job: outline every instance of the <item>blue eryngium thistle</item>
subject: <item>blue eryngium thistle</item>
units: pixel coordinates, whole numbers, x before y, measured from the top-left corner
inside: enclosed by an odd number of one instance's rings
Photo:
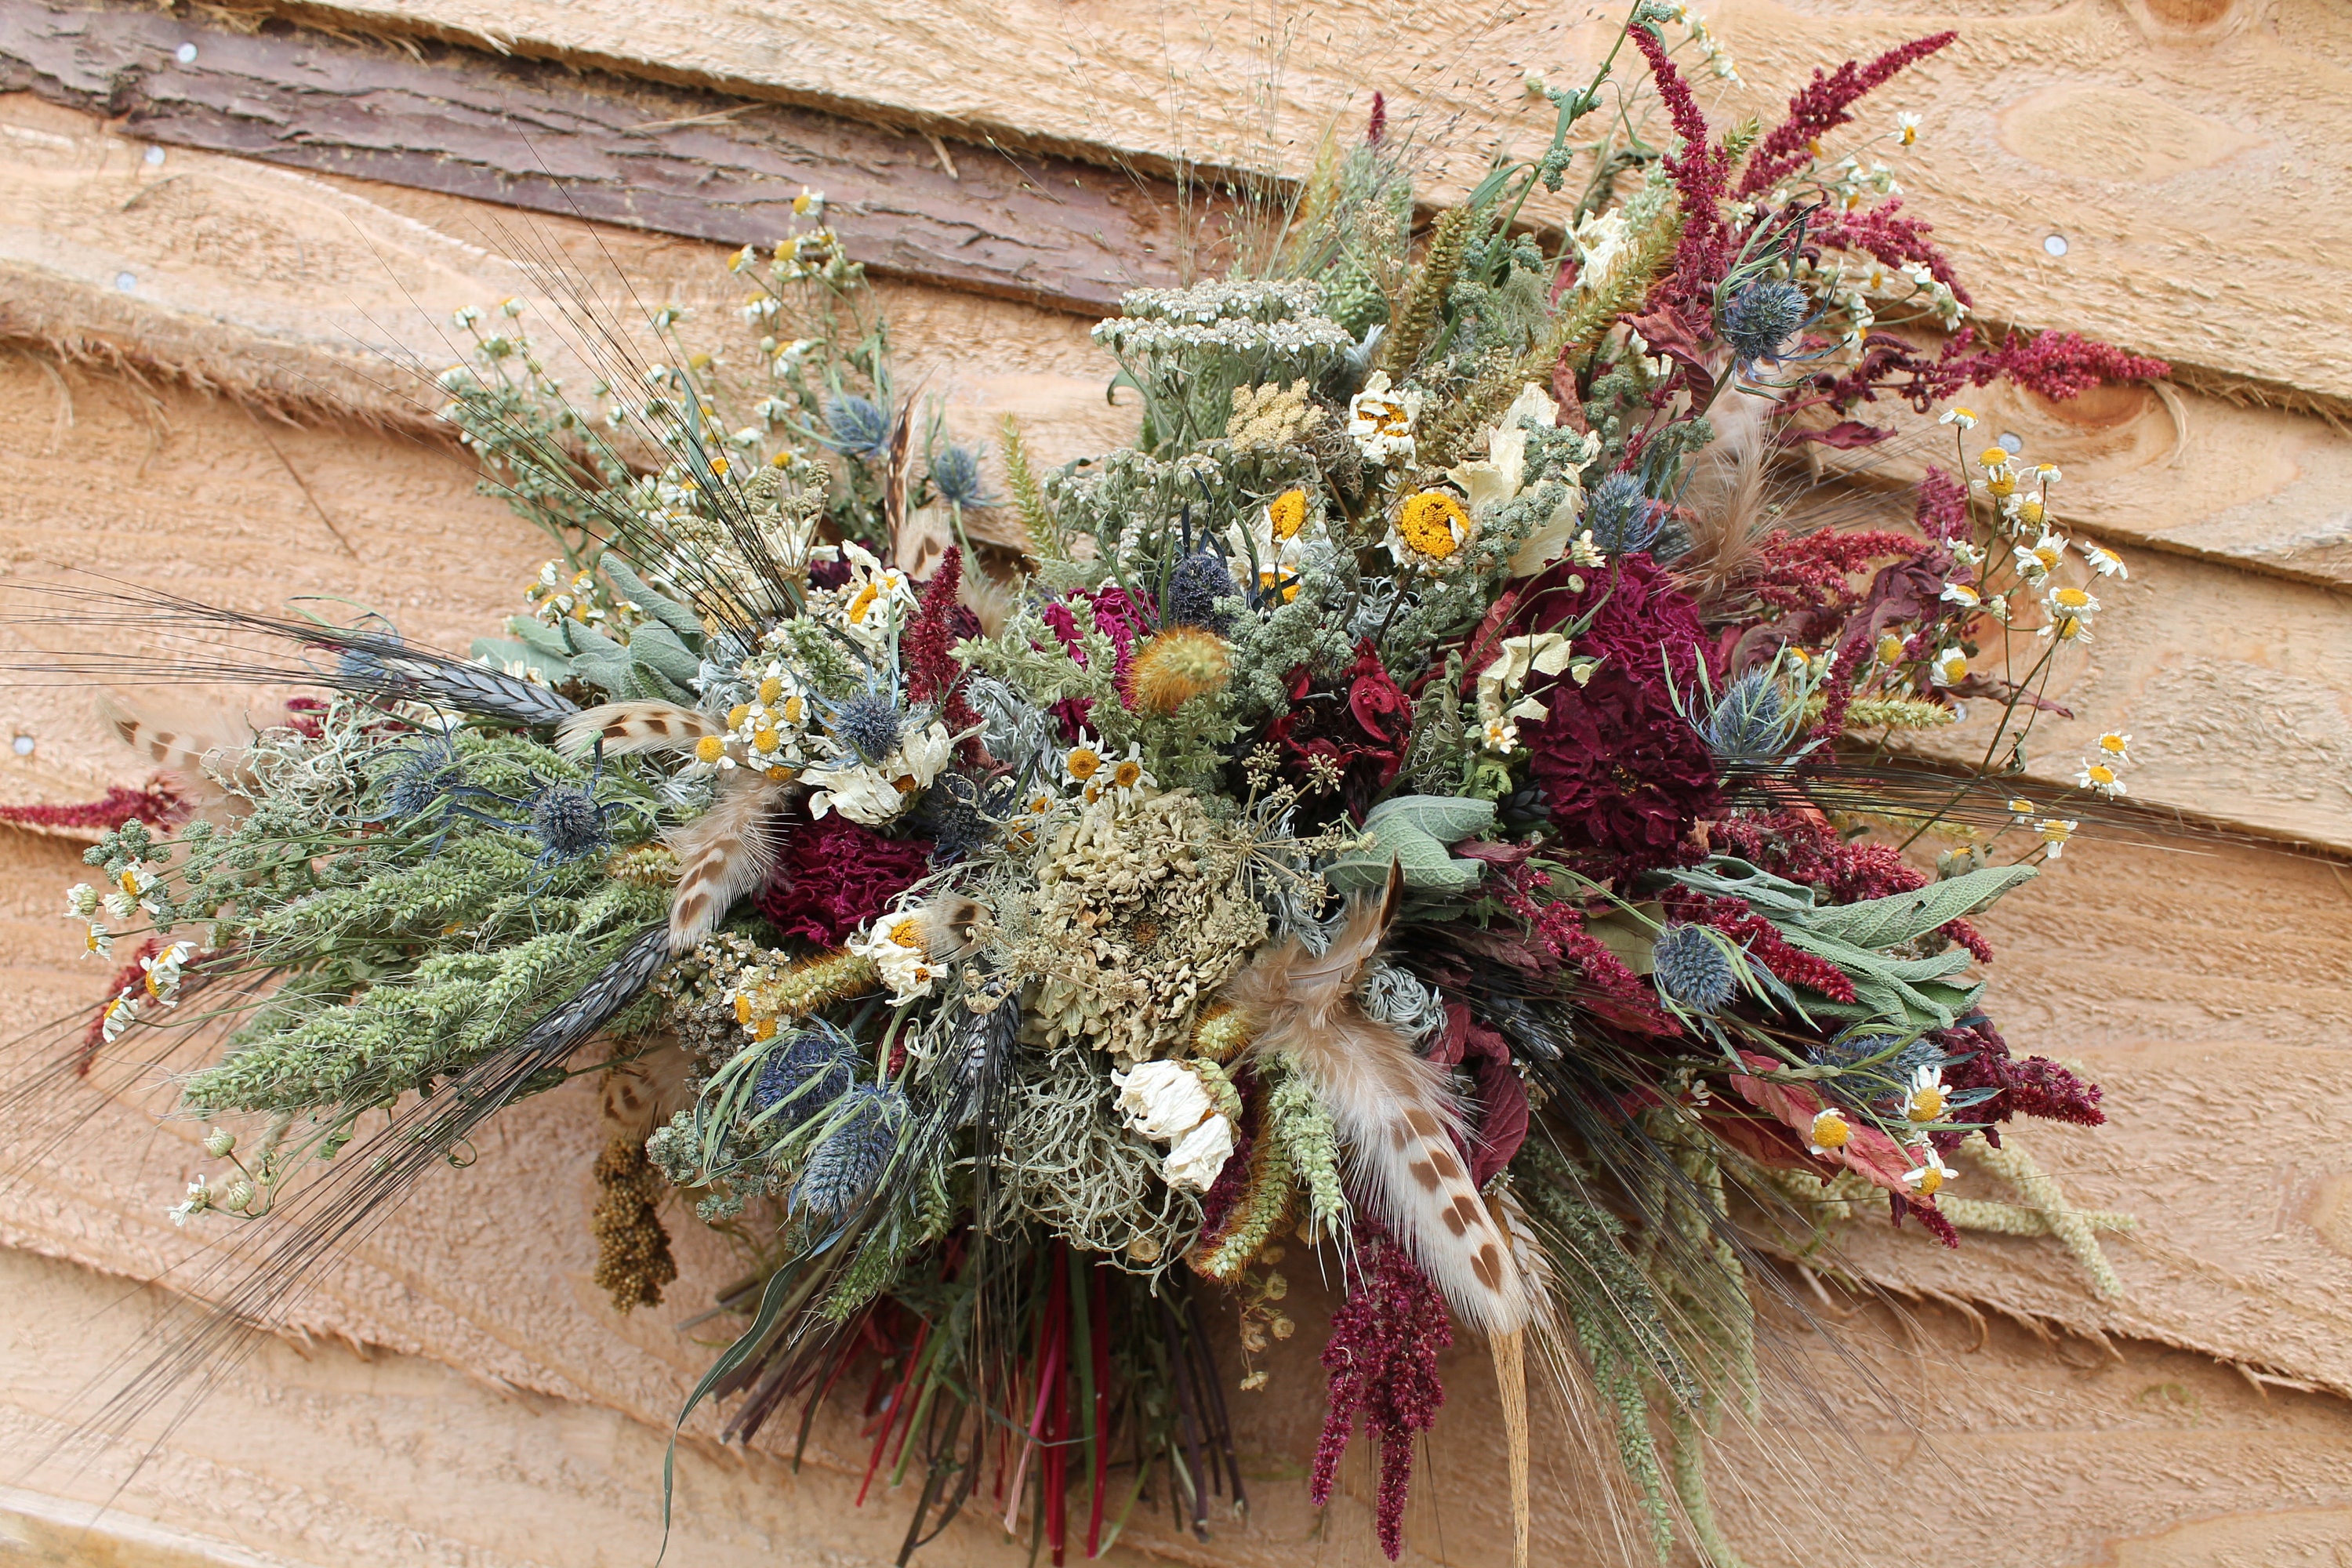
[[[1202,548],[1181,558],[1171,574],[1169,588],[1160,610],[1163,626],[1199,626],[1223,634],[1230,628],[1231,616],[1218,615],[1214,608],[1216,600],[1233,596],[1239,593],[1225,562],[1213,551]]]
[[[398,748],[393,754],[399,760],[391,774],[384,805],[388,816],[399,821],[417,816],[462,783],[454,750],[447,739],[436,737],[419,745]]]
[[[1895,1049],[1902,1037],[1883,1032],[1853,1034],[1837,1040],[1819,1042],[1803,1052],[1812,1065],[1846,1069],[1838,1077],[1823,1080],[1823,1087],[1834,1096],[1858,1108],[1892,1110],[1906,1097],[1917,1068],[1944,1065],[1948,1058],[1940,1047],[1922,1037]]]
[[[907,1116],[907,1101],[896,1089],[875,1085],[855,1087],[844,1100],[837,1122],[811,1152],[791,1199],[795,1209],[829,1217],[841,1216],[865,1196],[884,1171]]]
[[[1730,959],[1709,929],[1696,924],[1671,923],[1665,926],[1654,946],[1654,975],[1670,999],[1682,1005],[1700,1012],[1715,1012],[1731,1001],[1738,985]]]
[[[821,1113],[855,1087],[856,1046],[835,1030],[801,1029],[786,1038],[761,1067],[751,1094],[751,1110],[754,1118],[765,1118],[761,1130],[771,1135],[789,1131]]]
[[[977,448],[949,444],[933,455],[929,464],[929,480],[940,499],[966,510],[993,505],[996,499],[982,492],[981,456]]]
[[[604,848],[609,843],[603,809],[586,787],[560,783],[544,787],[530,803],[530,831],[541,846],[545,862],[565,862],[579,859]]]
[[[870,764],[878,763],[898,744],[903,720],[891,696],[877,693],[863,693],[844,702],[835,715],[833,725],[835,736],[855,748],[863,761]]]
[[[868,460],[880,460],[887,457],[894,437],[894,423],[883,407],[872,400],[852,394],[842,394],[828,399],[824,407],[829,432],[827,445],[846,455]]]
[[[1778,358],[1806,319],[1808,300],[1802,291],[1790,281],[1761,279],[1737,290],[1723,309],[1721,329],[1738,361],[1744,363]]]
[[[1738,678],[1725,687],[1710,710],[1694,721],[1694,726],[1721,763],[1730,767],[1767,768],[1781,762],[1795,745],[1804,725],[1804,703],[1769,670],[1759,668]]]
[[[1644,549],[1655,536],[1659,529],[1661,507],[1646,496],[1640,476],[1626,471],[1610,474],[1591,492],[1586,502],[1584,522],[1598,548],[1611,554],[1632,552]]]

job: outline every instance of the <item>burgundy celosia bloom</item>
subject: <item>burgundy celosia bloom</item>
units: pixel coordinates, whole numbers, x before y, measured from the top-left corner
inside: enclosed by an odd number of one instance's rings
[[[1375,1523],[1381,1550],[1392,1562],[1402,1554],[1402,1518],[1411,1480],[1412,1436],[1431,1427],[1445,1395],[1437,1370],[1437,1355],[1453,1342],[1452,1327],[1444,1298],[1397,1244],[1360,1218],[1352,1291],[1334,1318],[1321,1361],[1329,1375],[1327,1416],[1318,1446],[1310,1487],[1310,1503],[1320,1509],[1328,1500],[1338,1468],[1360,1415],[1380,1447]]]
[[[173,785],[160,775],[138,789],[113,785],[98,801],[58,805],[0,805],[0,823],[37,829],[115,829],[132,819],[160,829],[169,829],[186,820],[194,808]]]
[[[1696,606],[1665,569],[1639,553],[1620,557],[1610,570],[1575,574],[1559,567],[1529,584],[1515,633],[1551,627],[1600,606],[1591,627],[1575,640],[1579,655],[1600,655],[1601,663],[1582,687],[1564,677],[1534,694],[1549,707],[1546,720],[1520,721],[1519,735],[1529,752],[1532,779],[1544,790],[1552,819],[1562,830],[1613,856],[1654,862],[1671,852],[1696,819],[1712,814],[1719,804],[1717,764],[1706,743],[1676,710],[1666,671],[1680,690],[1696,690],[1703,634]]]
[[[1850,59],[1827,75],[1817,68],[1811,83],[1790,98],[1787,120],[1768,135],[1755,151],[1735,196],[1743,200],[1769,190],[1779,180],[1804,166],[1811,158],[1811,144],[1829,132],[1853,121],[1852,105],[1909,65],[1945,47],[1957,38],[1957,32],[1948,31],[1913,40],[1884,53],[1866,67]]]
[[[1351,816],[1360,822],[1376,795],[1393,783],[1402,766],[1412,731],[1412,702],[1395,684],[1367,638],[1359,645],[1354,663],[1339,682],[1316,682],[1303,667],[1291,674],[1290,709],[1267,730],[1266,739],[1278,748],[1285,772],[1303,778],[1314,759],[1324,758],[1339,771],[1341,801]]]
[[[931,843],[919,838],[891,839],[836,814],[791,826],[772,872],[755,896],[756,908],[784,934],[826,948],[837,947],[886,910],[892,900],[927,872]]]

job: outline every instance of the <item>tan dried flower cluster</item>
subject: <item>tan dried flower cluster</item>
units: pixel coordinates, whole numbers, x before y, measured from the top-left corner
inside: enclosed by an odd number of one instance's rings
[[[1131,1061],[1147,1060],[1186,1039],[1198,1001],[1229,978],[1267,937],[1267,915],[1247,893],[1243,875],[1249,847],[1221,834],[1192,794],[1181,790],[1131,803],[1108,794],[1065,823],[1042,849],[1034,865],[1038,887],[1013,957],[1019,970],[1042,977],[1035,1010],[1055,1041],[1075,1035]]]
[[[1300,378],[1286,388],[1274,383],[1255,387],[1236,386],[1233,393],[1234,412],[1226,428],[1228,437],[1239,450],[1275,448],[1301,443],[1325,423],[1325,411],[1308,403],[1307,382]]]

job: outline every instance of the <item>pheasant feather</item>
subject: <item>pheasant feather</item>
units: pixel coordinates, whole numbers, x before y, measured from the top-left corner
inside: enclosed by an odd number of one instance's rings
[[[1458,1099],[1444,1070],[1415,1055],[1406,1037],[1365,1016],[1353,998],[1359,978],[1383,942],[1402,891],[1394,868],[1379,900],[1360,899],[1326,952],[1317,956],[1294,937],[1268,948],[1225,990],[1225,999],[1252,1022],[1253,1052],[1277,1054],[1310,1082],[1334,1118],[1348,1149],[1352,1183],[1370,1198],[1372,1212],[1400,1237],[1465,1323],[1487,1335],[1513,1333],[1530,1319],[1530,1300],[1509,1239],[1480,1200],[1457,1146],[1464,1121]]]
[[[775,812],[791,785],[738,770],[723,774],[721,787],[709,812],[666,833],[665,839],[680,864],[681,873],[669,920],[671,952],[684,954],[701,942],[740,898],[761,886],[772,868],[778,847]]]

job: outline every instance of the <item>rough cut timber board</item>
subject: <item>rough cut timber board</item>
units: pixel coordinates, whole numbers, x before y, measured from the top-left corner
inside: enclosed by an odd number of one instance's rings
[[[2352,177],[2341,153],[2352,132],[2352,32],[2336,0],[1707,0],[1697,7],[1738,57],[1744,87],[1700,76],[1702,100],[1718,129],[1752,114],[1772,122],[1812,71],[1948,27],[1959,42],[1885,89],[1827,149],[1889,162],[1992,318],[2080,331],[2173,361],[2306,392],[2352,396],[2352,323],[2337,307],[2352,233]],[[1285,8],[1253,0],[1204,0],[1175,10],[1142,0],[278,0],[325,23],[468,42],[963,134],[1163,168],[1181,158],[1299,174],[1328,126],[1360,127],[1373,89],[1387,92],[1391,125],[1434,150],[1424,194],[1464,191],[1485,173],[1491,151],[1530,158],[1542,149],[1553,114],[1523,79],[1580,85],[1631,5],[1622,0],[1535,4],[1521,0],[1331,0]],[[1927,115],[1925,140],[1898,155],[1885,136],[1904,109]]]
[[[30,90],[55,103],[112,117],[122,132],[153,143],[196,148],[729,244],[771,246],[793,226],[792,201],[804,189],[821,192],[853,255],[878,271],[1095,314],[1114,311],[1124,289],[1173,280],[1186,205],[1171,181],[847,120],[820,111],[661,85],[431,42],[395,45],[271,21],[251,33],[206,26],[134,5],[0,0],[0,89]]]

